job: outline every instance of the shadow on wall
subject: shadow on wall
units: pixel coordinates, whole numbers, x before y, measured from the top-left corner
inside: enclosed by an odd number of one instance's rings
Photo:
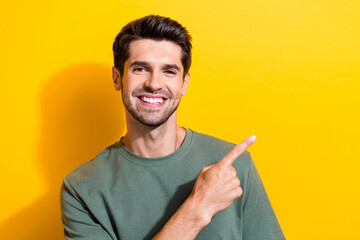
[[[60,213],[59,195],[63,177],[69,173],[81,164],[92,159],[102,150],[119,139],[125,128],[124,112],[120,93],[114,90],[111,77],[111,68],[103,65],[89,63],[69,67],[61,71],[52,78],[48,80],[44,87],[39,100],[41,108],[41,129],[38,150],[38,159],[48,185],[49,191],[32,204],[13,216],[0,226],[0,239],[11,239],[15,240],[22,239],[36,240],[47,239],[64,239]]]

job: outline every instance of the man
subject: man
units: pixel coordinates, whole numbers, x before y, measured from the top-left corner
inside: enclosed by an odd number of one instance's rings
[[[181,96],[185,95],[190,77],[189,70],[191,63],[191,38],[186,29],[175,21],[164,17],[151,15],[132,22],[125,26],[117,36],[113,45],[114,57],[113,78],[115,89],[121,92],[126,111],[127,133],[123,138],[103,151],[91,161],[82,165],[64,179],[61,195],[62,217],[66,239],[284,239],[283,235],[255,167],[246,149],[255,141],[255,136],[250,136],[234,148],[233,144],[180,127],[177,123],[177,109]]]

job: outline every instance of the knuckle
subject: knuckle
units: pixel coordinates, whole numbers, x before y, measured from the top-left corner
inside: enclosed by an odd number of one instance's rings
[[[227,166],[224,164],[220,164],[222,163],[218,164],[215,165],[217,169],[218,168],[220,170],[222,170],[226,168]]]
[[[243,194],[243,191],[241,187],[239,187],[236,192],[237,199],[238,198]]]
[[[235,184],[238,186],[240,186],[240,182],[239,178],[236,177],[235,180]]]
[[[237,173],[234,167],[232,167],[232,171],[230,172],[232,172],[232,176],[235,176],[233,177],[237,176]]]

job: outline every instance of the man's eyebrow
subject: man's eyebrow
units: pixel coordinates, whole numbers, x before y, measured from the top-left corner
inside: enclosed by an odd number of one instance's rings
[[[151,65],[148,62],[144,61],[136,61],[132,62],[129,66],[130,67],[138,65],[143,66]],[[180,71],[180,67],[176,64],[164,64],[163,67],[169,69],[177,69],[175,70]]]
[[[180,67],[178,65],[174,64],[165,64],[164,67],[166,68],[170,68],[175,69],[179,71],[180,71]]]
[[[136,61],[132,62],[129,66],[130,67],[137,65],[143,65],[141,66],[148,65],[149,65],[149,63],[145,61]]]

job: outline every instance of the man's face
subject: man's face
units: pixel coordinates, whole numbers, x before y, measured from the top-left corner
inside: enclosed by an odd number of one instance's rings
[[[183,78],[183,67],[181,61],[181,47],[174,43],[169,41],[156,41],[148,39],[132,41],[129,46],[129,57],[124,65],[124,74],[121,80],[117,70],[113,68],[113,77],[116,90],[121,90],[124,105],[128,112],[138,121],[147,126],[157,127],[167,121],[176,110],[179,104],[181,96],[185,94],[189,78],[189,73]]]

